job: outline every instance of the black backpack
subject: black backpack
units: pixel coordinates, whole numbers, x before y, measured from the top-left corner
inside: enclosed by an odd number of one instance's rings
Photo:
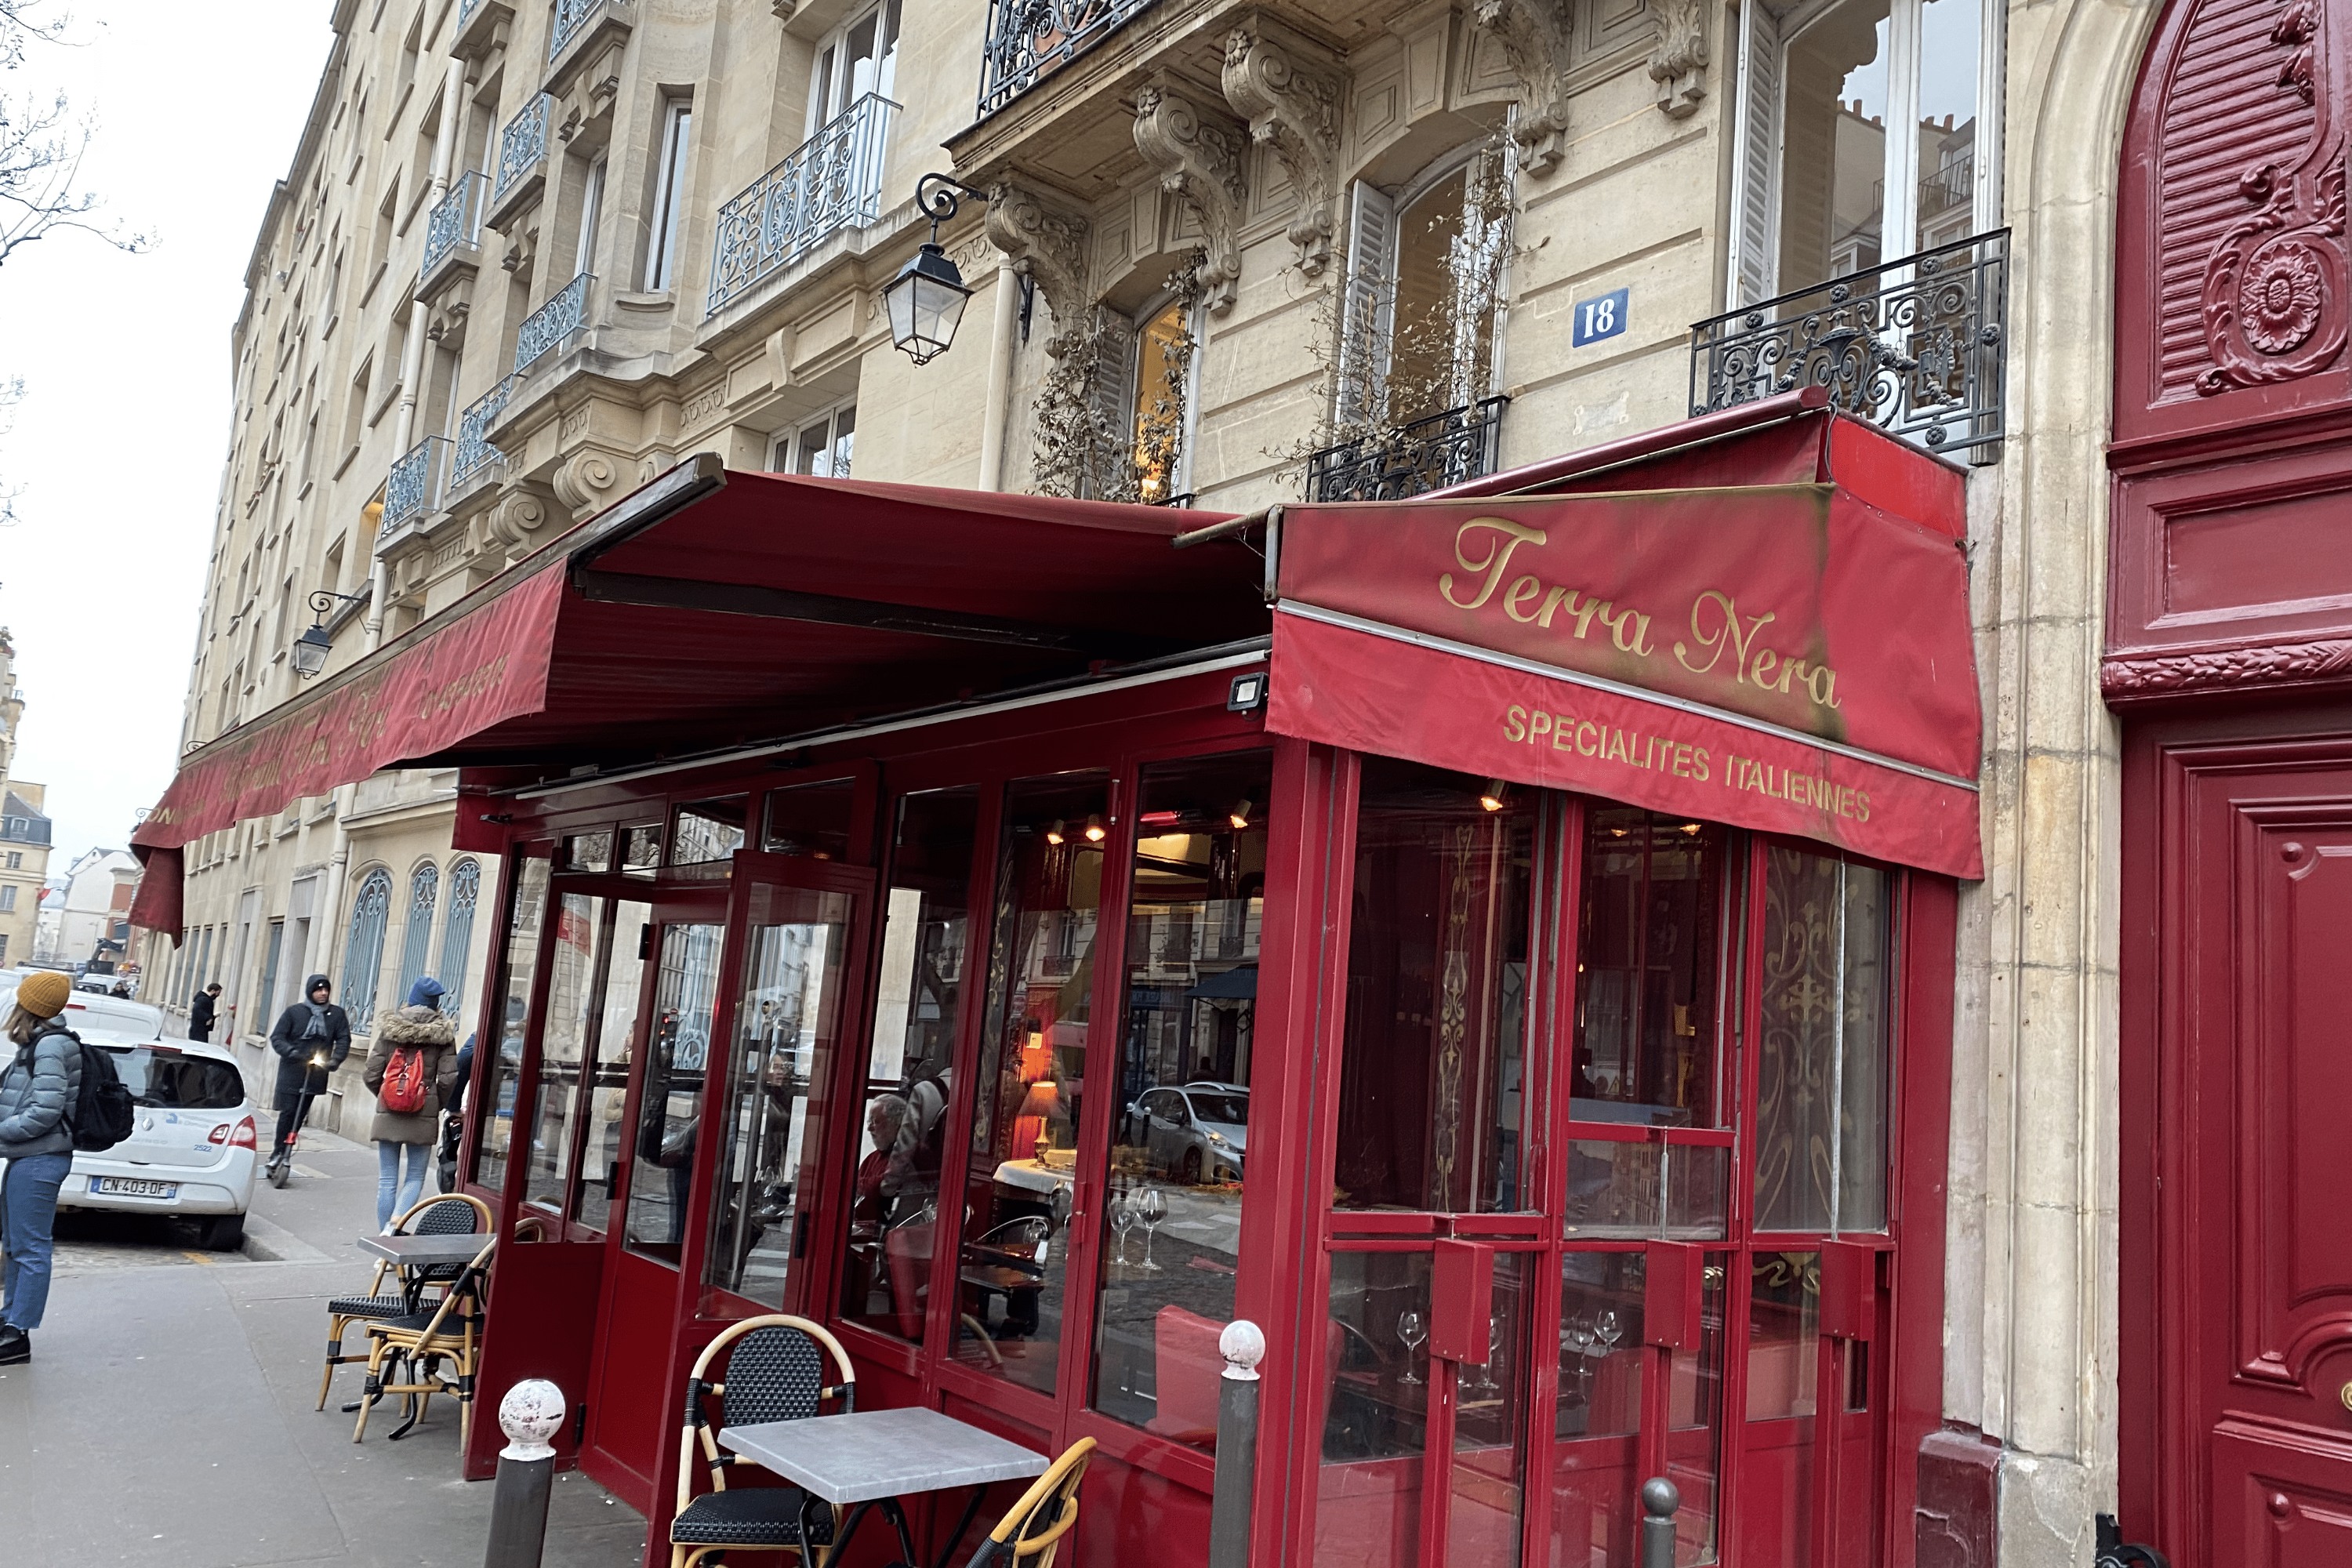
[[[81,1041],[76,1036],[81,1060],[79,1089],[76,1105],[67,1120],[74,1150],[93,1152],[106,1151],[129,1137],[134,1130],[134,1100],[120,1078],[110,1051]]]

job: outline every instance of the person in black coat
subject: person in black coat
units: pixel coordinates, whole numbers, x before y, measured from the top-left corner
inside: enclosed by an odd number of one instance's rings
[[[200,991],[191,1005],[188,1022],[188,1038],[199,1042],[209,1042],[210,1034],[216,1019],[217,999],[222,990],[221,983],[214,982]]]
[[[280,1058],[275,1082],[275,1107],[278,1113],[271,1159],[273,1163],[284,1156],[307,1085],[310,1093],[323,1090],[326,1076],[342,1064],[351,1050],[352,1028],[344,1010],[332,1003],[330,978],[322,973],[310,975],[305,984],[305,1000],[293,1003],[283,1012],[271,1031],[270,1047]]]

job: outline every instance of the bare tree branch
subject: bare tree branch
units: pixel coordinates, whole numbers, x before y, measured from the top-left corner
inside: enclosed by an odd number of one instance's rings
[[[0,91],[0,266],[19,247],[60,230],[80,230],[125,251],[142,251],[151,243],[146,236],[101,223],[91,216],[99,205],[96,194],[76,187],[93,130],[88,120],[76,120],[63,93],[46,102],[37,92]],[[0,0],[0,71],[13,72],[25,66],[30,44],[63,44],[69,14],[50,9],[49,0]]]

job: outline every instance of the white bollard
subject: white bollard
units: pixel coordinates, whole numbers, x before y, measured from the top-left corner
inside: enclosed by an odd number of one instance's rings
[[[562,1427],[569,1405],[558,1384],[532,1378],[511,1386],[499,1404],[498,1420],[509,1443],[499,1453],[485,1568],[541,1568],[556,1451],[548,1440]]]

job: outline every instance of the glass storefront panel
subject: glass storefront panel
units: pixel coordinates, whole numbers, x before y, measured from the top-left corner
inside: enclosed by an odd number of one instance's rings
[[[1339,1252],[1330,1256],[1331,1283],[1326,1328],[1324,1412],[1315,1534],[1316,1568],[1416,1568],[1420,1564],[1431,1366],[1426,1353],[1433,1264],[1427,1252]]]
[[[1455,1427],[1446,1535],[1447,1563],[1513,1568],[1520,1562],[1526,1458],[1528,1347],[1535,1255],[1505,1253],[1495,1258],[1489,1361],[1458,1368],[1455,1404]]]
[[[568,891],[558,896],[535,1098],[529,1169],[525,1180],[525,1201],[562,1213],[565,1207],[583,1107],[578,1091],[596,1016],[608,900]]]
[[[672,865],[684,866],[726,860],[745,844],[748,811],[747,798],[741,795],[691,803],[678,807],[674,821],[669,859]]]
[[[652,909],[643,901],[617,900],[597,1026],[585,1074],[588,1089],[582,1171],[572,1218],[601,1233],[608,1227],[624,1149],[625,1102],[638,1020]]]
[[[1070,1240],[1067,1229],[1084,1089],[1104,857],[1100,828],[1108,809],[1108,775],[1087,773],[1014,782],[1007,789],[996,881],[965,1198],[956,1360],[1049,1394],[1056,1386]]]
[[[781,1310],[793,1251],[803,1152],[821,1133],[812,1109],[813,1089],[831,1058],[843,1000],[841,984],[854,903],[845,894],[760,886],[751,890],[742,962],[742,984],[732,1023],[734,1047],[728,1068],[724,1138],[717,1170],[707,1276],[709,1285]]]
[[[1575,1120],[1679,1127],[1717,1127],[1723,1123],[1717,1010],[1728,830],[1720,826],[1666,817],[1635,808],[1596,805],[1587,815],[1577,961],[1579,969],[1570,1114]]]
[[[1553,1568],[1608,1568],[1633,1562],[1638,1507],[1637,1440],[1641,1426],[1645,1356],[1643,1331],[1647,1258],[1642,1251],[1574,1251],[1562,1257],[1551,1531]]]
[[[1521,1170],[1526,1095],[1527,988],[1537,795],[1470,777],[1384,759],[1367,758],[1363,765],[1353,900],[1334,1209],[1516,1212],[1530,1205]]]
[[[1234,1312],[1251,1107],[1272,759],[1262,752],[1154,765],[1141,773],[1125,957],[1127,973],[1118,1055],[1100,1266],[1090,1405],[1098,1411],[1198,1448],[1213,1447],[1223,1363],[1216,1339]]]
[[[499,1017],[482,1031],[491,1037],[488,1049],[478,1045],[469,1097],[477,1098],[477,1144],[473,1180],[495,1192],[503,1191],[511,1142],[519,1074],[522,1058],[529,1009],[547,901],[551,866],[543,853],[522,856],[514,874],[499,994],[502,997]]]
[[[1679,1491],[1675,1563],[1683,1568],[1717,1561],[1723,1428],[1724,1369],[1730,1337],[1727,1325],[1728,1270],[1734,1254],[1711,1251],[1705,1255],[1701,1297],[1701,1342],[1696,1351],[1678,1350],[1674,1352],[1668,1404],[1667,1474]]]
[[[964,964],[979,802],[977,790],[961,788],[908,795],[899,802],[887,894],[872,1040],[868,1052],[841,1305],[844,1319],[903,1339],[920,1340],[929,1300],[942,1150],[950,1116],[952,1059],[965,1001]]]
[[[855,781],[845,778],[789,786],[770,794],[765,809],[761,847],[767,853],[844,861],[850,859],[850,824],[856,794]]]
[[[630,1251],[674,1265],[680,1260],[699,1127],[702,1092],[709,1063],[710,1041],[725,927],[721,922],[675,923],[663,927],[646,1072],[637,1115],[635,1163],[627,1199],[624,1242]]]

